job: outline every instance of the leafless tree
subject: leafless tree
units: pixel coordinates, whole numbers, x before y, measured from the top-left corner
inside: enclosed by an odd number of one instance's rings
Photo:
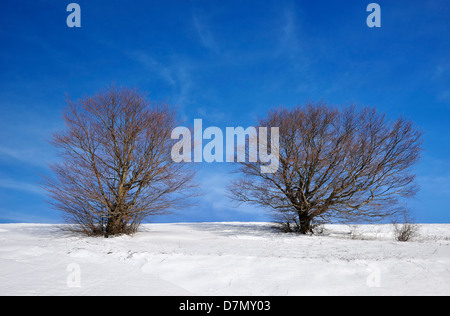
[[[186,198],[195,194],[192,171],[185,164],[172,162],[171,154],[171,131],[176,125],[176,111],[167,104],[148,101],[145,94],[136,89],[111,87],[93,96],[86,97],[76,102],[69,101],[63,113],[65,129],[54,134],[52,144],[61,150],[62,161],[51,165],[54,175],[45,179],[44,186],[52,199],[50,203],[57,209],[62,211],[66,221],[89,235],[112,235],[135,232],[141,222],[150,215],[156,215],[186,204]]]
[[[393,121],[388,119],[374,108],[366,107],[359,109],[355,106],[341,108],[333,107],[323,103],[309,104],[289,109],[282,107],[272,110],[265,118],[260,120],[259,125],[269,127],[279,127],[279,147],[270,150],[279,150],[279,170],[273,174],[260,172],[261,161],[253,162],[248,159],[242,163],[239,171],[244,175],[229,186],[230,196],[239,203],[249,202],[273,210],[277,220],[284,223],[284,229],[295,230],[301,233],[311,232],[314,223],[328,222],[335,220],[350,222],[377,220],[394,214],[400,209],[396,206],[401,199],[413,196],[418,189],[414,182],[413,165],[418,161],[421,150],[421,132],[409,121],[401,117]]]

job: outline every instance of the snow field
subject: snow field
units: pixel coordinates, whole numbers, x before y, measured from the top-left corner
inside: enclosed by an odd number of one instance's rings
[[[281,233],[273,229],[271,223],[251,223],[230,222],[226,223],[193,223],[143,224],[139,233],[132,236],[121,236],[107,239],[81,236],[61,230],[64,225],[35,224],[0,224],[0,295],[239,295],[450,295],[450,224],[420,224],[419,237],[409,242],[398,242],[393,240],[391,225],[328,225],[322,235],[304,236]]]

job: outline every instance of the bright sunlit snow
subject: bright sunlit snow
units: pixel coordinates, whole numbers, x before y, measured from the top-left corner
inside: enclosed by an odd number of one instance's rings
[[[0,295],[446,295],[450,294],[450,224],[420,224],[419,236],[408,242],[398,242],[393,239],[392,225],[328,225],[322,235],[304,236],[281,233],[273,229],[271,223],[250,223],[232,222],[219,223],[144,224],[136,235],[110,238],[85,237],[62,231],[63,225],[25,224],[0,224]]]

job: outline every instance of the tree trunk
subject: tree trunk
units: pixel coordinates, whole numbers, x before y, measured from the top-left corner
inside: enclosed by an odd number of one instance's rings
[[[311,223],[312,219],[311,217],[307,215],[307,212],[300,212],[298,213],[299,217],[299,225],[300,225],[299,229],[299,233],[302,234],[306,234],[312,231]]]
[[[118,214],[114,214],[109,217],[105,229],[105,238],[107,238],[111,235],[115,235],[123,233],[124,227],[124,222],[121,214],[120,213]]]

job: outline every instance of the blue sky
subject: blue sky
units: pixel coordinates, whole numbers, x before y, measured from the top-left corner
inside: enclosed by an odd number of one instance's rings
[[[72,1],[50,0],[3,0],[0,5],[0,222],[61,222],[60,215],[44,202],[45,196],[39,186],[40,174],[49,174],[47,164],[56,159],[56,151],[47,142],[52,132],[62,127],[60,112],[65,104],[65,94],[75,100],[112,84],[138,87],[149,92],[152,99],[167,100],[179,107],[181,117],[191,126],[194,118],[203,118],[203,126],[250,126],[271,107],[279,105],[292,106],[310,101],[323,100],[333,104],[345,105],[351,103],[374,106],[394,118],[401,114],[414,121],[425,133],[424,154],[415,171],[422,191],[408,204],[418,222],[450,222],[450,75],[450,2],[446,0],[408,1],[377,1],[381,8],[381,28],[369,28],[366,24],[368,0],[302,1],[134,1],[116,0],[77,1],[81,8],[81,28],[68,28],[66,6]],[[232,163],[198,164],[198,180],[205,194],[198,199],[198,206],[153,219],[157,221],[257,221],[271,219],[266,212],[253,206],[232,207],[223,192],[235,167]]]

